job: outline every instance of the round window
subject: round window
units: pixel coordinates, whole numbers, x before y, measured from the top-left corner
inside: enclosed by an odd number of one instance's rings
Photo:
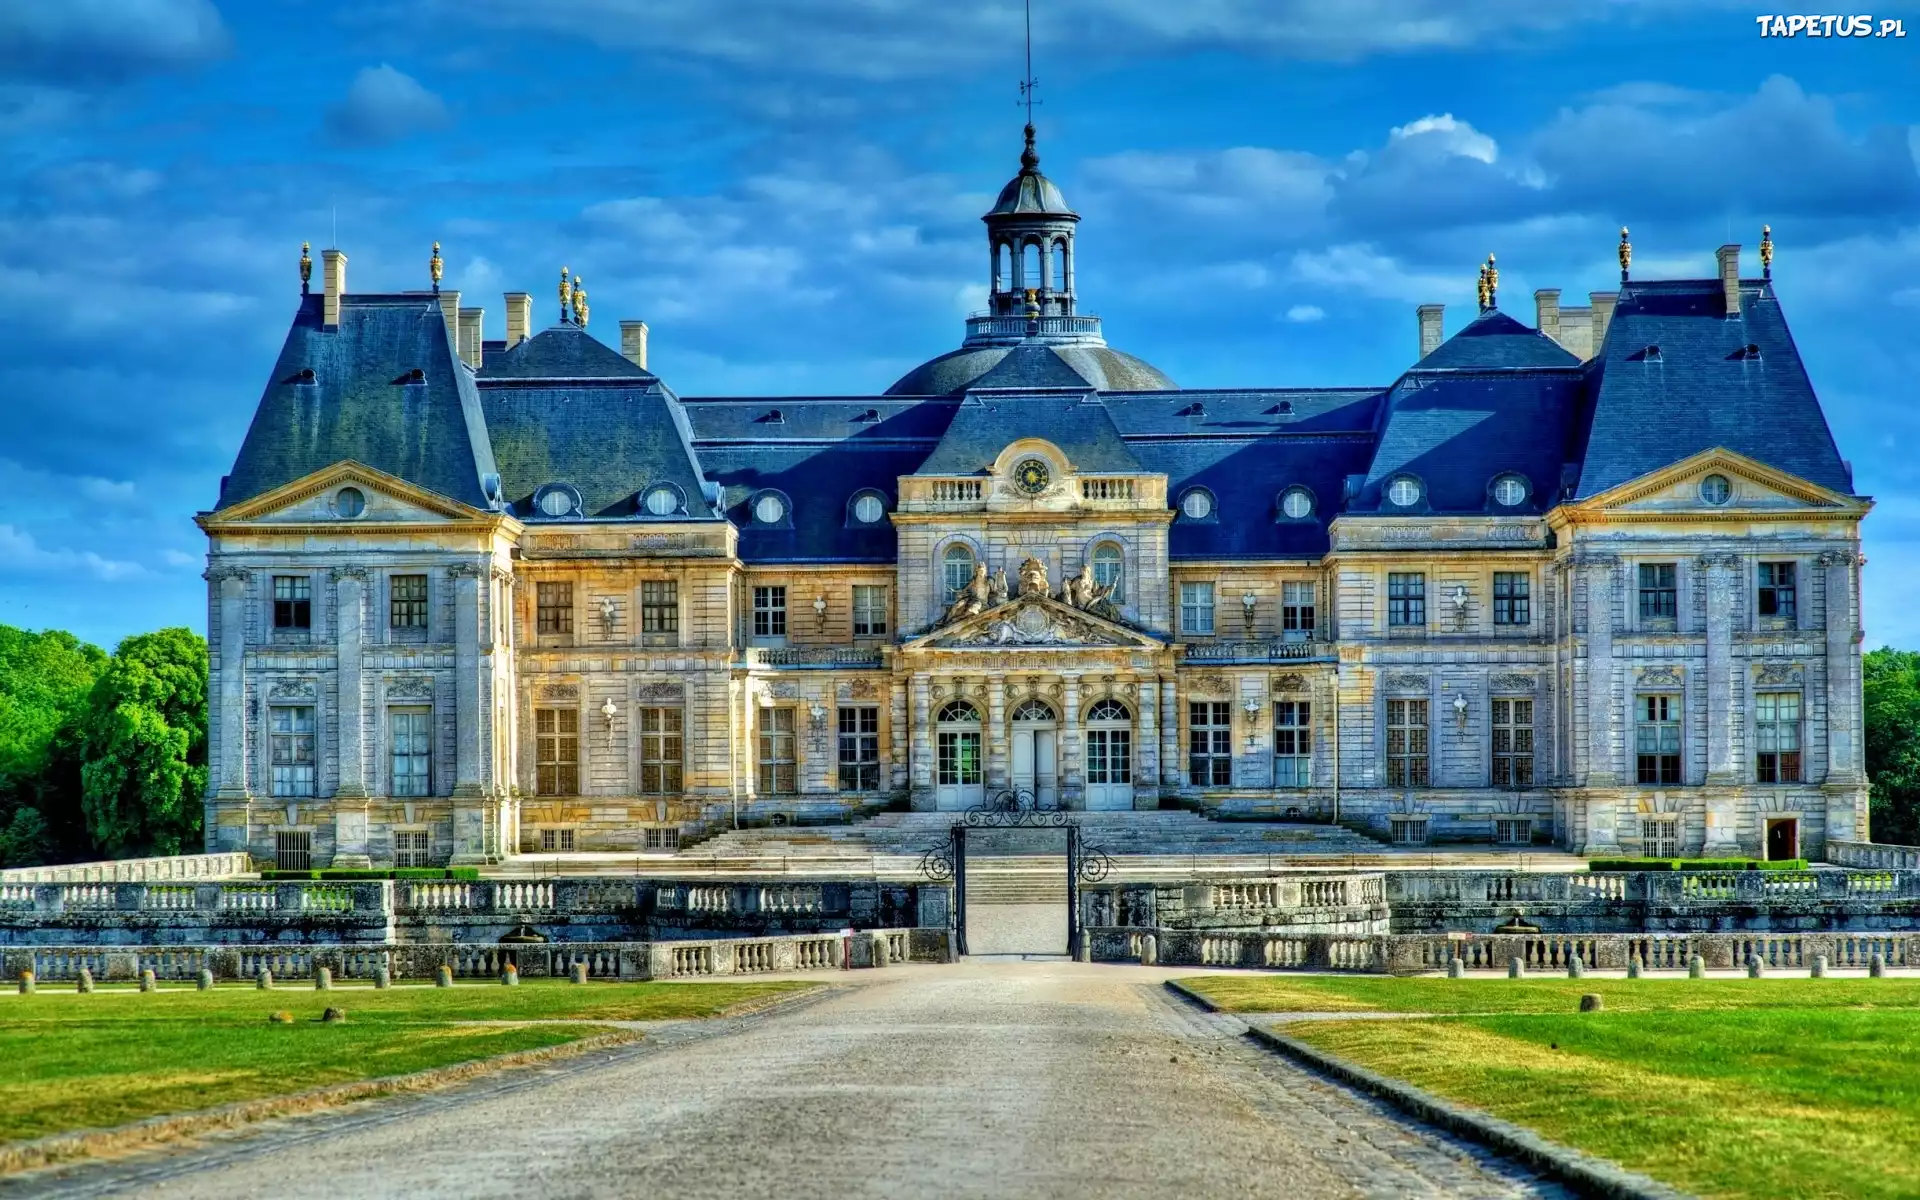
[[[1303,488],[1292,488],[1284,493],[1281,503],[1283,513],[1290,519],[1298,520],[1308,518],[1314,510],[1311,496]]]
[[[755,519],[761,523],[770,525],[780,523],[786,515],[785,504],[779,496],[769,494],[761,496],[754,504],[753,511]]]
[[[359,489],[352,487],[344,487],[336,494],[335,507],[337,514],[344,518],[354,518],[359,516],[365,511],[365,496]]]
[[[1494,498],[1499,505],[1511,507],[1519,505],[1527,499],[1528,487],[1524,480],[1514,475],[1503,475],[1496,480],[1494,486]]]
[[[1200,520],[1209,517],[1213,511],[1213,502],[1209,493],[1200,489],[1194,489],[1185,494],[1181,502],[1181,510],[1188,519]]]
[[[864,493],[854,500],[854,516],[858,522],[871,524],[881,520],[885,511],[884,504],[880,497],[871,493]]]
[[[664,516],[674,514],[679,508],[678,497],[672,488],[661,486],[649,490],[644,496],[644,506],[647,513],[656,516]]]
[[[1419,483],[1412,478],[1403,476],[1393,480],[1388,489],[1388,498],[1394,505],[1404,507],[1413,505],[1420,499],[1421,491]]]
[[[1712,474],[1702,480],[1700,486],[1700,495],[1705,502],[1714,505],[1724,504],[1731,498],[1731,485],[1726,476],[1719,474]]]
[[[558,517],[567,515],[573,511],[574,505],[572,495],[563,487],[550,487],[542,493],[537,502],[537,507],[542,514],[551,517]]]

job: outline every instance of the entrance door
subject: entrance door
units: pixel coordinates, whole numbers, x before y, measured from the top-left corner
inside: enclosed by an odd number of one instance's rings
[[[1766,840],[1766,858],[1771,861],[1787,860],[1798,858],[1798,819],[1771,819],[1767,821]]]
[[[938,714],[935,737],[935,788],[936,808],[945,811],[965,810],[984,802],[981,726],[978,710],[968,702],[955,700],[945,705]]]
[[[1057,768],[1057,738],[1056,717],[1051,707],[1041,700],[1030,698],[1018,706],[1013,713],[1012,752],[1012,785],[1016,791],[1032,795],[1035,806],[1042,808],[1056,807],[1058,803]]]
[[[1104,699],[1095,703],[1087,712],[1088,724],[1086,735],[1086,807],[1090,810],[1130,810],[1133,806],[1131,713],[1118,700]]]

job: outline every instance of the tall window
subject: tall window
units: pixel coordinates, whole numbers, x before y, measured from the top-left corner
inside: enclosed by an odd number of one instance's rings
[[[1681,782],[1679,713],[1681,708],[1679,695],[1655,694],[1636,697],[1636,782],[1643,784],[1677,784]]]
[[[536,740],[536,792],[542,795],[570,796],[579,794],[579,711],[574,708],[543,708],[535,710]]]
[[[1112,587],[1111,600],[1117,604],[1123,602],[1122,553],[1120,547],[1111,543],[1103,543],[1095,548],[1092,561],[1095,582],[1103,588]]]
[[[888,630],[887,603],[887,588],[879,585],[856,585],[852,587],[853,636],[877,636],[886,634]]]
[[[1304,788],[1312,785],[1312,758],[1311,705],[1306,701],[1277,701],[1274,705],[1274,773],[1273,786],[1277,788]]]
[[[311,706],[272,706],[270,712],[271,793],[276,796],[307,797],[315,796],[315,709]]]
[[[754,586],[753,591],[753,636],[760,638],[786,637],[787,631],[787,587],[778,586]]]
[[[678,707],[652,707],[639,709],[639,722],[641,749],[641,793],[652,795],[670,795],[682,791],[683,737],[683,710]]]
[[[1669,625],[1677,621],[1677,569],[1674,563],[1643,563],[1638,565],[1639,599],[1639,614],[1642,622],[1654,625]]]
[[[946,600],[950,603],[972,578],[974,573],[974,555],[965,544],[953,544],[945,550],[942,560],[942,576],[946,592]]]
[[[431,709],[426,707],[393,707],[389,712],[391,759],[391,795],[403,797],[423,797],[431,794]]]
[[[1534,759],[1533,700],[1525,698],[1494,698],[1491,702],[1492,730],[1492,784],[1497,787],[1507,786],[1518,787],[1531,786],[1534,781]]]
[[[1227,702],[1196,701],[1189,704],[1189,767],[1190,783],[1194,786],[1230,786],[1232,758],[1231,708]]]
[[[1425,699],[1389,699],[1387,703],[1387,782],[1389,787],[1423,787],[1429,785],[1429,701]]]
[[[1180,584],[1181,626],[1182,632],[1191,635],[1212,635],[1214,631],[1214,585],[1210,582],[1189,583],[1184,581]]]
[[[1530,576],[1523,572],[1495,572],[1493,576],[1493,619],[1496,626],[1525,626],[1530,624]]]
[[[1802,778],[1802,763],[1800,734],[1801,694],[1797,692],[1755,694],[1757,743],[1756,778],[1760,783],[1779,783],[1800,782]]]
[[[879,709],[872,706],[841,707],[838,711],[838,785],[840,791],[859,792],[877,791],[880,787],[879,758]]]
[[[1388,623],[1390,627],[1416,627],[1426,625],[1424,572],[1390,572],[1388,576]]]
[[[1289,641],[1304,641],[1311,640],[1316,623],[1315,584],[1309,581],[1282,583],[1282,622],[1284,638]]]
[[[1764,562],[1759,564],[1758,615],[1771,624],[1791,626],[1794,622],[1797,611],[1796,564],[1792,562]]]
[[[678,644],[679,620],[678,583],[673,580],[648,580],[641,583],[642,645],[671,646]]]
[[[538,582],[536,586],[536,632],[540,635],[570,635],[573,631],[573,586],[571,582]]]
[[[305,632],[311,630],[311,578],[307,576],[274,576],[273,626],[276,632],[285,631]]]
[[[760,710],[758,788],[762,795],[784,795],[797,793],[797,767],[795,755],[795,709],[790,706]]]
[[[389,625],[395,640],[426,640],[428,624],[428,582],[425,574],[392,575],[389,579]]]

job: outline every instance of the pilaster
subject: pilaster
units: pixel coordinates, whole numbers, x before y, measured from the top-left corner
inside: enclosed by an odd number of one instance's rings
[[[1009,768],[1010,752],[1006,705],[1006,687],[1003,674],[992,674],[988,679],[986,745],[986,754],[984,780],[987,794],[991,796],[1010,786]]]
[[[930,726],[930,677],[925,673],[916,673],[912,678],[911,692],[912,716],[910,769],[910,807],[916,811],[933,811],[936,801],[933,785],[932,766],[933,747]]]
[[[1613,599],[1620,559],[1610,554],[1587,554],[1575,561],[1586,573],[1588,594],[1587,647],[1587,688],[1588,759],[1586,781],[1588,787],[1612,787],[1619,782],[1618,756],[1615,751],[1617,719],[1614,701],[1613,633],[1614,629]]]
[[[368,848],[369,826],[368,790],[365,781],[365,749],[362,741],[366,715],[362,679],[362,653],[366,570],[358,567],[344,567],[333,570],[337,661],[336,684],[336,750],[338,781],[334,798],[335,844],[332,866],[343,869],[372,867]]]
[[[1175,675],[1160,678],[1158,690],[1160,705],[1160,779],[1163,789],[1174,790],[1181,786],[1178,701]]]
[[[211,790],[212,805],[205,828],[206,846],[211,851],[247,849],[249,833],[251,798],[247,776],[246,629],[247,571],[235,565],[209,568],[206,577],[216,590],[218,628],[213,632],[218,660],[217,676],[219,753]]]
[[[1063,712],[1060,718],[1061,743],[1060,764],[1060,790],[1062,807],[1070,809],[1084,808],[1084,775],[1082,757],[1083,742],[1081,700],[1081,677],[1077,673],[1064,676]]]
[[[1160,793],[1159,778],[1160,752],[1157,713],[1159,686],[1154,678],[1147,678],[1139,684],[1138,726],[1139,764],[1135,773],[1134,804],[1135,809],[1153,809],[1158,807]]]
[[[1734,607],[1739,591],[1740,558],[1725,554],[1708,554],[1695,559],[1705,581],[1706,620],[1705,629],[1706,666],[1704,684],[1707,738],[1706,785],[1729,786],[1739,783],[1742,772],[1737,761],[1732,653]]]
[[[484,714],[480,710],[480,651],[485,633],[480,624],[479,582],[485,569],[474,563],[460,563],[447,568],[454,592],[455,701],[455,782],[453,792],[453,864],[487,863],[495,857],[498,831],[487,804],[480,777],[481,756],[480,729]]]

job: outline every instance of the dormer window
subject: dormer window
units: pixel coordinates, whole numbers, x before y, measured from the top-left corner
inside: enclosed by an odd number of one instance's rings
[[[757,495],[750,504],[750,512],[755,523],[765,526],[781,526],[789,524],[791,511],[789,502],[785,496],[778,492],[768,491]]]
[[[1211,492],[1204,488],[1197,487],[1188,490],[1180,499],[1180,511],[1185,518],[1196,521],[1208,520],[1215,515],[1215,501]]]
[[[1518,506],[1526,501],[1530,492],[1529,485],[1523,477],[1515,474],[1505,474],[1496,478],[1492,486],[1493,498],[1498,505],[1509,508]]]
[[[1410,476],[1403,475],[1392,479],[1387,488],[1387,498],[1390,503],[1398,507],[1406,508],[1418,503],[1422,495],[1422,487],[1418,480]]]
[[[569,485],[556,483],[542,486],[536,493],[533,499],[534,508],[538,515],[548,518],[561,518],[579,514],[581,502],[578,492]]]
[[[869,525],[879,522],[885,515],[886,510],[884,498],[877,492],[868,490],[857,493],[852,500],[851,513],[853,520],[856,524]]]
[[[650,488],[642,495],[642,510],[652,516],[668,516],[678,513],[682,508],[680,495],[674,487],[662,484]]]
[[[1303,487],[1296,486],[1287,489],[1280,497],[1279,506],[1283,516],[1290,520],[1304,520],[1312,516],[1314,509],[1313,496]]]

